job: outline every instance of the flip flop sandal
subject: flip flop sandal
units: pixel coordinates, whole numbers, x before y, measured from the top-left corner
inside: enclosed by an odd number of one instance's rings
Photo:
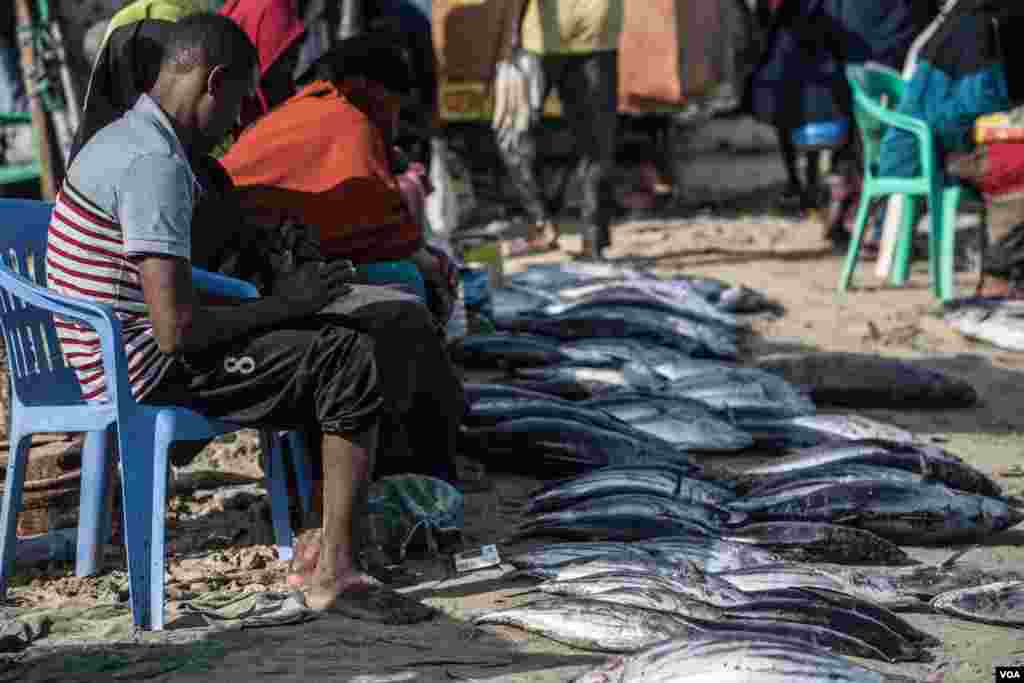
[[[345,591],[337,597],[332,605],[324,610],[325,612],[342,615],[350,618],[388,624],[398,625],[419,623],[433,619],[437,613],[435,609],[409,597],[383,586],[367,586],[362,588]]]

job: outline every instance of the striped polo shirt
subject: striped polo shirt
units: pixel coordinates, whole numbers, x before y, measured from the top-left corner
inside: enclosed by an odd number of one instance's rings
[[[145,95],[122,117],[96,133],[75,158],[57,198],[48,233],[47,272],[48,287],[67,296],[112,306],[121,323],[131,385],[134,398],[141,400],[154,388],[175,360],[159,350],[143,294],[136,256],[151,254],[189,259],[191,220],[195,196],[195,180],[184,151],[166,115],[152,99]],[[76,371],[85,398],[90,401],[106,401],[106,387],[98,335],[92,329],[69,320],[58,319],[56,323],[61,348],[68,365]]]

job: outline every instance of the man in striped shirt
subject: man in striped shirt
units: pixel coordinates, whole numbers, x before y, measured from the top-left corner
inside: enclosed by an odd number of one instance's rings
[[[358,516],[372,466],[382,405],[376,348],[370,336],[317,313],[350,291],[351,263],[310,263],[276,286],[274,295],[232,306],[202,304],[192,287],[190,266],[193,212],[203,190],[192,171],[195,160],[206,156],[237,121],[243,100],[254,91],[258,77],[256,48],[230,19],[203,12],[176,23],[164,53],[157,82],[126,114],[93,135],[73,160],[55,206],[48,237],[47,274],[50,287],[67,295],[111,305],[122,322],[133,395],[142,402],[186,405],[202,413],[242,424],[321,429],[324,475],[322,545],[315,571],[304,578],[312,608],[394,623],[429,619],[433,610],[386,589],[361,571],[356,561]],[[59,322],[59,337],[67,362],[76,370],[86,400],[103,401],[107,398],[96,333],[69,321]],[[412,304],[400,316],[432,336],[432,321],[424,306]]]

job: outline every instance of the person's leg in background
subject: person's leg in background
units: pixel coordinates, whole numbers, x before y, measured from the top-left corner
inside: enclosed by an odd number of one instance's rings
[[[583,184],[583,203],[582,218],[584,225],[583,256],[600,260],[603,249],[610,246],[611,196],[609,181],[614,168],[617,132],[618,76],[617,51],[602,51],[583,55],[559,56],[566,63],[557,82],[565,113],[574,134],[579,160],[579,171]]]
[[[498,144],[499,152],[529,222],[528,236],[526,242],[527,249],[545,249],[557,246],[559,234],[537,173],[537,161],[539,141],[543,132],[543,122],[541,118],[526,132],[516,137],[514,145]],[[560,64],[557,59],[546,56],[541,58],[545,82],[542,101],[546,100]]]

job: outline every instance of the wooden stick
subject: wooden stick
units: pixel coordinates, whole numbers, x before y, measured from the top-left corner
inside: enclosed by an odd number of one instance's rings
[[[36,135],[41,176],[40,181],[42,198],[51,202],[56,196],[63,171],[59,153],[55,150],[52,140],[52,128],[41,98],[32,77],[36,59],[33,37],[34,31],[34,20],[28,0],[15,0],[16,20],[22,72],[27,92],[30,98],[30,106],[33,129]]]

